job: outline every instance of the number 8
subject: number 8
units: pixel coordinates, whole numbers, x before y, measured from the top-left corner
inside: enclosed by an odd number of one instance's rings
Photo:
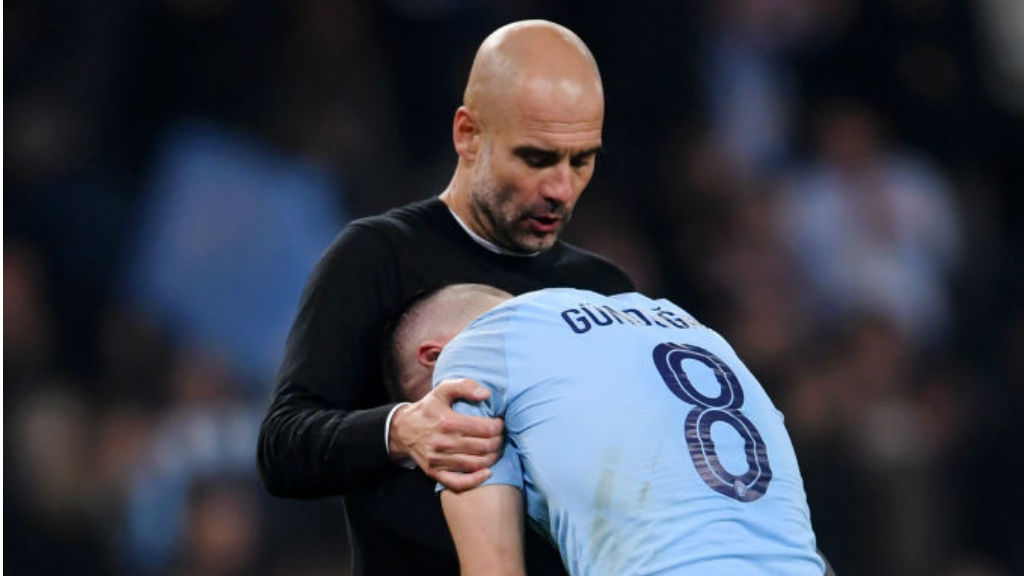
[[[719,493],[742,502],[754,502],[765,494],[772,475],[764,442],[757,428],[740,411],[744,400],[743,391],[733,371],[719,357],[698,346],[664,343],[658,345],[653,352],[654,362],[666,385],[673,394],[683,401],[694,406],[686,418],[685,435],[689,454],[699,475],[708,486]],[[728,472],[720,462],[711,433],[711,427],[716,421],[730,424],[744,440],[744,448],[748,469],[744,474],[738,476]],[[721,388],[720,394],[716,397],[705,396],[692,385],[682,365],[685,360],[698,361],[712,370]]]

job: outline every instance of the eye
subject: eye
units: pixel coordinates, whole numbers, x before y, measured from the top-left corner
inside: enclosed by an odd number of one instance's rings
[[[515,150],[515,154],[525,162],[529,166],[533,168],[543,168],[552,166],[558,162],[558,156],[556,153],[536,148],[525,147]]]
[[[570,157],[570,165],[574,168],[581,168],[591,166],[594,162],[601,149],[597,147],[582,151]]]
[[[593,162],[595,155],[594,153],[586,153],[571,157],[570,162],[571,166],[575,168],[585,167],[590,165]]]

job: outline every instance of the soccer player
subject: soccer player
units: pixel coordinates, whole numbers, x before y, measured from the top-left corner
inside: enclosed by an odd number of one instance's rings
[[[442,289],[411,307],[395,328],[391,350],[404,391],[414,396],[423,392],[427,383],[468,377],[492,392],[485,401],[456,404],[460,414],[505,418],[504,452],[483,485],[465,491],[443,490],[441,498],[464,574],[524,574],[521,541],[527,518],[556,542],[569,573],[576,575],[668,574],[679,575],[823,575],[827,566],[817,551],[799,467],[782,415],[726,341],[673,303],[632,293],[609,297],[576,289],[546,289],[514,298],[489,286],[457,285]]]

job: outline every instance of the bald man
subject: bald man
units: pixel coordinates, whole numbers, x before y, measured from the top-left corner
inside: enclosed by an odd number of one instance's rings
[[[273,400],[261,428],[258,458],[262,478],[271,494],[305,499],[343,494],[349,521],[354,574],[458,574],[455,550],[433,490],[435,478],[457,489],[468,489],[485,480],[498,456],[503,426],[500,419],[463,417],[451,410],[456,399],[486,398],[488,391],[469,380],[444,384],[413,403],[402,403],[398,389],[384,383],[381,352],[384,331],[414,295],[441,285],[459,282],[488,283],[515,294],[550,286],[573,286],[611,294],[633,289],[631,281],[616,265],[558,240],[592,174],[600,145],[605,102],[595,58],[572,31],[547,21],[522,21],[500,28],[483,41],[473,62],[462,105],[456,111],[451,132],[458,163],[448,187],[437,196],[351,223],[328,249],[308,283],[293,327]],[[528,566],[533,574],[564,574],[554,548],[529,534],[526,545]]]
[[[822,576],[827,566],[817,552],[801,475],[782,417],[761,386],[722,337],[667,300],[653,300],[636,293],[605,296],[585,290],[551,288],[513,297],[490,286],[459,284],[442,289],[410,307],[396,327],[391,350],[396,377],[413,399],[444,378],[471,378],[492,392],[485,401],[455,405],[458,412],[479,417],[504,417],[507,434],[502,455],[484,485],[464,491],[445,490],[440,498],[456,544],[464,576],[523,576],[522,534],[526,517],[556,542],[570,574],[591,576],[670,575]]]

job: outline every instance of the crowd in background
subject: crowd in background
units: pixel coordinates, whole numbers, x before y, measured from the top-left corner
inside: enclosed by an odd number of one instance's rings
[[[1024,573],[1024,507],[1015,487],[1024,475],[1024,274],[1020,195],[1024,180],[1024,10],[1012,0],[740,0],[685,2],[398,0],[105,0],[77,3],[20,0],[5,3],[4,334],[4,568],[15,574],[192,576],[346,574],[345,528],[336,499],[307,502],[273,500],[261,488],[255,466],[257,431],[304,281],[323,249],[348,220],[441,192],[455,160],[449,130],[475,47],[489,31],[513,19],[544,17],[567,25],[588,42],[601,68],[606,96],[605,147],[566,239],[618,261],[646,294],[672,299],[730,340],[785,414],[802,469],[818,541],[839,574],[1005,576]]]

